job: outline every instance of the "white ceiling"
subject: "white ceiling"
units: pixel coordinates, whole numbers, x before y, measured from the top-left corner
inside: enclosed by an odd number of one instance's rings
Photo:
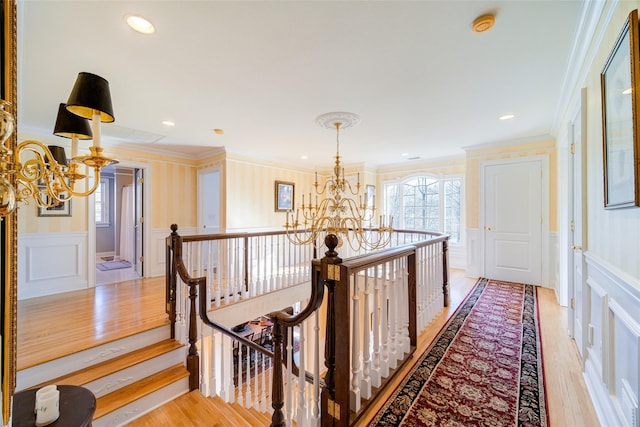
[[[18,4],[19,127],[22,131],[51,135],[58,104],[66,101],[79,71],[89,71],[109,80],[116,121],[102,126],[104,145],[135,142],[144,143],[147,149],[170,150],[193,156],[221,146],[229,152],[313,168],[331,165],[335,151],[335,132],[319,127],[314,120],[322,113],[345,110],[361,115],[360,124],[341,133],[340,151],[346,164],[361,163],[372,166],[406,163],[408,158],[429,159],[463,155],[462,147],[546,138],[554,134],[566,72],[584,2],[575,0],[543,1],[257,1],[23,1]],[[135,12],[150,19],[157,29],[154,35],[141,35],[128,28],[122,16]],[[475,18],[490,11],[496,15],[496,26],[486,33],[473,33],[470,27]],[[509,112],[517,115],[512,121],[498,121],[498,117]],[[173,120],[177,126],[168,129],[160,121]],[[214,135],[213,128],[225,129],[224,136]]]

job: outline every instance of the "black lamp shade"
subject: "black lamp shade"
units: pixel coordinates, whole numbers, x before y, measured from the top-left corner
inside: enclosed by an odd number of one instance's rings
[[[67,102],[67,109],[75,114],[88,119],[92,119],[94,111],[100,112],[100,122],[114,122],[113,110],[108,81],[101,77],[91,73],[85,72],[80,72],[75,83]]]
[[[68,111],[65,103],[60,103],[56,120],[53,133],[58,136],[68,138],[72,138],[75,136],[79,139],[83,140],[92,138],[92,133],[89,121],[86,119]]]
[[[51,153],[58,164],[63,166],[67,166],[68,164],[64,148],[60,146],[53,146],[51,145],[47,147]]]

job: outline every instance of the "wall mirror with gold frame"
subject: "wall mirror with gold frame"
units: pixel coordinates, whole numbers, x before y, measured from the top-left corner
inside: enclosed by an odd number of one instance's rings
[[[1,353],[2,361],[1,385],[2,397],[2,411],[3,425],[8,425],[11,413],[11,403],[16,381],[16,355],[17,333],[16,329],[17,315],[17,210],[0,221],[0,250],[2,254],[0,265],[2,277],[2,296],[1,319],[2,347]],[[16,117],[17,107],[17,86],[16,41],[17,37],[16,16],[16,0],[3,0],[0,12],[2,25],[2,55],[0,97],[13,105],[6,109]],[[14,132],[7,144],[13,151],[16,145],[16,132]],[[13,178],[9,177],[9,181],[13,185]]]

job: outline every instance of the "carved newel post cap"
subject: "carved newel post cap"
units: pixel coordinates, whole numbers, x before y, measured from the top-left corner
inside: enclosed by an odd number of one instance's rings
[[[339,241],[338,237],[334,234],[328,234],[325,238],[325,244],[328,248],[329,250],[324,254],[328,257],[336,257],[338,254],[335,250],[339,243]]]

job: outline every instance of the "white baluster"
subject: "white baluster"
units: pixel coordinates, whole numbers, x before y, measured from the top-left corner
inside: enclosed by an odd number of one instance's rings
[[[263,265],[263,278],[264,286],[263,284],[264,293],[268,293],[268,292],[272,291],[270,284],[270,276],[272,257],[271,246],[270,244],[271,236],[265,236],[264,241],[264,251],[265,249],[264,259],[260,261]]]
[[[305,328],[303,323],[299,329],[299,340],[298,365],[299,369],[298,382],[297,414],[297,425],[306,425],[305,421],[307,409],[307,404],[305,396],[306,381],[305,370],[306,372],[305,349],[306,344],[305,339]]]
[[[280,290],[283,286],[283,280],[285,260],[286,241],[283,240],[283,237],[281,237],[278,242],[277,261],[277,269],[276,288]]]
[[[350,288],[353,292],[352,297],[351,332],[352,343],[351,344],[351,361],[352,367],[351,378],[350,403],[352,411],[357,412],[360,408],[360,400],[361,396],[360,387],[361,374],[360,367],[360,360],[361,356],[360,351],[360,305],[359,290],[357,274],[350,275]]]
[[[234,341],[229,337],[222,335],[221,350],[226,355],[225,362],[222,366],[221,370],[223,375],[222,382],[223,397],[227,401],[231,402],[235,401],[235,387],[233,379],[234,373],[233,343]]]
[[[373,335],[373,366],[371,370],[371,385],[378,388],[381,384],[381,365],[380,358],[381,354],[380,327],[380,314],[382,307],[380,301],[380,285],[381,281],[379,276],[381,270],[380,266],[376,266],[373,270],[374,278],[373,277],[374,283],[373,288],[374,288],[372,305],[373,315],[373,323],[372,327]]]
[[[254,399],[253,408],[259,411],[260,409],[260,397],[259,376],[258,378],[259,372],[259,364],[260,360],[259,355],[262,354],[257,351],[253,350],[253,361],[254,373],[253,377],[254,389]]]
[[[248,238],[249,249],[248,253],[249,259],[247,263],[247,267],[249,280],[249,288],[246,292],[243,297],[245,299],[250,298],[256,295],[256,283],[257,275],[254,270],[255,270],[254,263],[257,258],[256,251],[257,250],[256,243],[254,238]]]
[[[240,406],[244,406],[243,386],[242,363],[243,365],[242,344],[239,342],[236,343],[238,349],[236,369],[236,379],[237,377],[236,386],[236,391],[237,401]]]
[[[313,373],[314,377],[313,388],[313,402],[312,413],[313,419],[317,424],[320,419],[320,381],[319,383],[320,375],[320,333],[319,310],[316,310],[314,314],[314,332],[313,336],[314,340],[314,350],[313,355],[314,359],[313,364]]]
[[[221,289],[223,284],[221,280],[220,281],[221,274],[220,270],[223,265],[220,261],[220,258],[223,251],[221,247],[224,241],[225,240],[218,240],[214,242],[217,250],[214,254],[216,260],[215,263],[215,271],[216,272],[212,271],[212,275],[214,284],[214,292],[215,306],[220,308],[221,304]]]
[[[389,311],[390,307],[389,298],[389,280],[387,274],[388,262],[385,262],[382,266],[382,295],[380,304],[381,308],[381,322],[380,320],[381,328],[382,354],[380,368],[382,378],[386,378],[389,374],[389,354],[390,350],[389,335]]]
[[[394,265],[394,279],[393,284],[394,306],[394,319],[395,355],[397,360],[401,360],[403,355],[402,353],[403,345],[401,312],[402,308],[401,301],[402,295],[401,291],[402,285],[401,278],[402,274],[398,258],[393,261]]]
[[[245,401],[245,407],[249,409],[252,405],[252,399],[251,374],[250,360],[251,358],[251,348],[243,344],[240,348],[244,348],[245,352],[246,373],[245,388],[246,386]]]
[[[245,273],[245,265],[247,261],[245,254],[245,243],[244,239],[237,241],[236,249],[238,262],[236,263],[236,267],[234,273],[234,285],[235,283],[233,301],[239,301],[246,293],[246,285],[244,281]]]
[[[260,362],[262,370],[261,377],[261,393],[260,402],[261,400],[260,411],[265,414],[267,410],[266,400],[267,402],[267,384],[266,380],[267,372],[268,367],[267,364],[268,357],[262,354],[261,353]]]
[[[371,363],[371,313],[372,313],[370,305],[371,292],[369,276],[372,269],[364,270],[364,302],[363,325],[363,343],[362,352],[363,356],[362,377],[360,384],[361,394],[362,398],[369,399],[371,396],[371,371],[370,367]]]
[[[396,335],[397,331],[397,294],[396,277],[397,273],[396,268],[396,263],[392,261],[388,263],[391,270],[389,276],[389,358],[388,360],[390,369],[396,369],[398,357],[397,354],[397,339]]]

